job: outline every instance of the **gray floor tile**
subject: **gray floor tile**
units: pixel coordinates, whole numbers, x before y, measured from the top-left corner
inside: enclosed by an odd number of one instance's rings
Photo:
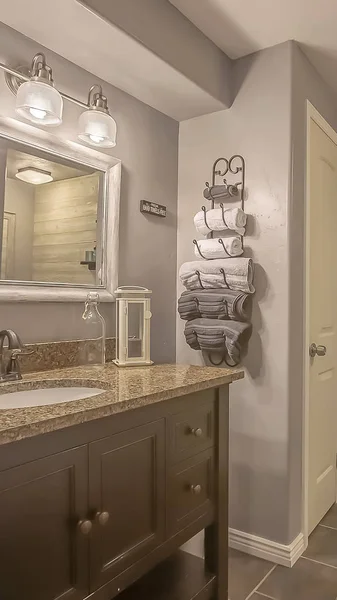
[[[331,529],[326,527],[318,526],[310,535],[308,548],[303,555],[319,562],[337,567],[337,530]]]
[[[296,564],[291,569],[286,567],[278,566],[271,574],[261,585],[257,590],[270,596],[276,600],[336,600],[337,592],[337,569],[319,564],[312,561],[300,558]]]
[[[269,562],[229,548],[229,596],[230,600],[245,600],[248,596],[258,584],[266,575],[274,565]]]
[[[327,526],[337,529],[337,504],[335,503],[322,520],[320,524]]]

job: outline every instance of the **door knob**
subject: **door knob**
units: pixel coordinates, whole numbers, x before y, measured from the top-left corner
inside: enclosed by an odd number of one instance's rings
[[[200,494],[202,490],[202,486],[199,484],[195,485],[190,485],[190,491],[195,495],[200,495]]]
[[[312,343],[309,348],[309,354],[311,358],[313,358],[317,355],[318,356],[325,356],[327,351],[327,350],[326,346],[322,345],[318,345],[318,346],[314,343]]]
[[[104,512],[97,512],[95,516],[95,518],[101,526],[105,526],[107,523],[110,517],[109,513],[106,511],[102,511]]]
[[[78,522],[78,527],[80,531],[83,535],[87,535],[91,532],[92,528],[92,522],[89,520],[82,520]]]
[[[201,428],[191,428],[190,431],[190,433],[197,437],[201,437],[203,433],[203,432]]]

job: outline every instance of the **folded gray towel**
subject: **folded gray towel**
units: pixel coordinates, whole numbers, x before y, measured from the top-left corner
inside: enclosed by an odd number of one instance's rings
[[[227,357],[226,362],[229,357],[232,366],[239,364],[241,356],[241,352],[242,346],[248,342],[252,328],[251,324],[234,321],[228,321],[199,318],[192,321],[187,322],[185,328],[185,335],[187,343],[194,349],[204,351],[221,353]]]
[[[249,320],[251,308],[251,296],[245,293],[226,289],[184,291],[178,301],[178,311],[181,318],[188,321],[199,318],[220,319],[229,320],[245,321]]]

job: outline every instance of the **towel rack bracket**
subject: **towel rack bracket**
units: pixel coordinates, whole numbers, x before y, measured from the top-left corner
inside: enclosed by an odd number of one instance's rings
[[[226,350],[224,350],[223,353],[217,353],[218,357],[220,355],[219,359],[216,363],[213,357],[213,353],[208,351],[207,355],[210,362],[213,366],[219,366],[224,363],[228,366],[228,367],[233,368],[237,367],[240,363],[240,361],[237,362],[233,361],[229,362],[228,359],[229,358],[227,354]]]
[[[210,199],[212,204],[213,209],[215,200],[212,194],[212,189],[216,184],[217,178],[219,177],[223,178],[223,184],[226,185],[228,197],[239,196],[242,210],[244,210],[245,184],[245,160],[241,154],[235,154],[228,159],[224,157],[219,157],[214,163],[212,169],[212,183],[206,182],[206,186],[209,190]],[[240,179],[231,184],[226,180],[226,174],[239,175]]]

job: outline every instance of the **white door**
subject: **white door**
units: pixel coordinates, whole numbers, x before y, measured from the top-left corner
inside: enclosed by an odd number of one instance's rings
[[[316,344],[317,348],[313,347],[311,353],[316,355],[310,359],[309,376],[309,466],[308,517],[309,533],[313,530],[336,500],[336,458],[337,442],[336,409],[337,399],[336,394],[337,370],[336,322],[337,310],[337,146],[327,134],[311,119],[310,123],[309,178],[309,278],[308,286],[309,299],[309,336],[310,344]]]

